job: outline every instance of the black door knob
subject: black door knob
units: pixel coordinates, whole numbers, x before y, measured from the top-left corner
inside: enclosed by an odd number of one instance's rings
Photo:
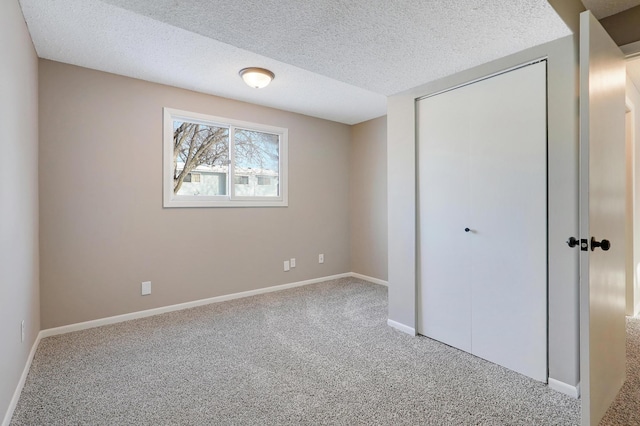
[[[574,237],[570,237],[568,241],[565,242],[569,245],[568,246],[572,248],[577,246],[579,244],[579,240]]]
[[[466,233],[467,232],[470,232],[470,227],[469,229],[468,227],[464,229]]]
[[[594,238],[596,237],[592,237],[591,240],[591,251],[595,251],[595,248],[600,247],[603,251],[607,251],[610,249],[611,245],[609,240],[605,239],[604,239],[600,242],[599,242]]]

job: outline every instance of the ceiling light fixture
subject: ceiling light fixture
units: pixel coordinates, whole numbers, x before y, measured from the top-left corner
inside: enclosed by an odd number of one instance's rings
[[[254,88],[263,88],[267,86],[275,77],[274,73],[266,69],[255,67],[249,67],[243,69],[239,71],[239,74],[247,85]]]

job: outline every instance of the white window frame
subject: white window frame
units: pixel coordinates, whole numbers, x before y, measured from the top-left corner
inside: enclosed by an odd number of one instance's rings
[[[163,204],[164,208],[197,207],[288,207],[288,129],[197,113],[165,107],[163,111]],[[173,120],[181,120],[215,126],[229,129],[229,158],[227,186],[227,195],[203,196],[177,195],[173,193]],[[236,128],[278,135],[279,139],[279,195],[275,197],[243,197],[235,196],[235,170],[234,141]]]

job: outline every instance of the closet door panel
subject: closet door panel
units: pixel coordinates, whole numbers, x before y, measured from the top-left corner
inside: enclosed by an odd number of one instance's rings
[[[470,146],[470,201],[473,218],[474,238],[472,242],[471,270],[472,316],[472,353],[476,355],[541,381],[547,380],[547,266],[546,109],[546,62],[541,62],[485,80],[470,86],[473,91],[470,95],[470,127],[473,137]]]
[[[547,380],[547,204],[546,139],[546,62],[541,62],[417,101],[419,243],[418,332],[541,381]]]
[[[466,351],[471,351],[471,293],[469,275],[470,233],[464,231],[469,225],[469,118],[464,106],[464,93],[453,91],[417,102],[418,142],[418,178],[419,234],[418,249],[419,253],[418,328],[419,333]]]

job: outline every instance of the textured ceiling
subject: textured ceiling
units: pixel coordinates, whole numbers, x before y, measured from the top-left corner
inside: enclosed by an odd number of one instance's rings
[[[386,96],[341,82],[162,23],[96,0],[21,0],[22,8],[39,57],[112,73],[300,113],[348,124],[353,124],[386,114]],[[265,89],[248,88],[237,73],[246,66],[262,66],[276,73],[276,79]]]
[[[581,0],[587,9],[591,10],[595,17],[599,19],[610,16],[633,7],[640,5],[640,0]]]
[[[545,0],[444,0],[326,0],[310,1],[286,0],[20,0],[38,55],[44,58],[273,107],[351,124],[386,114],[386,96],[569,34],[569,30]],[[266,67],[276,73],[276,80],[267,88],[258,90],[247,88],[237,74],[238,70],[248,66]]]
[[[523,0],[515,1],[493,0],[348,0],[301,1],[297,0],[103,0],[105,1],[193,32],[379,93],[390,95],[470,67],[568,34],[567,28],[546,0]]]

